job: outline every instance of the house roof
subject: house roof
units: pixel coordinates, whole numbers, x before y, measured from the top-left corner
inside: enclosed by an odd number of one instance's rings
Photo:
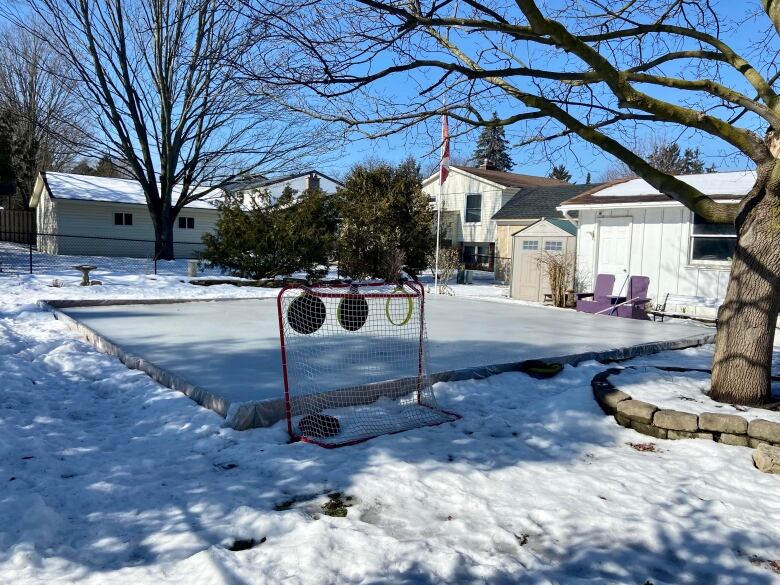
[[[562,218],[542,218],[542,221],[545,221],[565,231],[571,235],[576,236],[577,234],[577,229],[575,225],[570,221]]]
[[[566,183],[556,179],[508,172],[491,169],[486,169],[479,167],[471,167],[452,165],[453,168],[463,171],[506,187],[514,187],[518,188],[536,186],[566,185]]]
[[[568,220],[561,218],[547,218],[543,217],[537,221],[517,231],[512,234],[513,237],[526,235],[533,236],[528,232],[534,227],[544,223],[549,224],[573,236],[577,236],[577,229],[574,223]]]
[[[570,199],[584,192],[592,190],[599,186],[591,184],[559,184],[561,185],[530,187],[521,189],[491,218],[495,220],[510,219],[533,219],[559,216],[557,208],[562,202]]]
[[[275,178],[268,178],[261,175],[253,179],[248,179],[234,183],[230,187],[230,191],[239,191],[251,189],[256,189],[268,187],[277,184],[287,182],[305,176],[315,174],[336,184],[343,187],[343,183],[319,171],[313,169],[305,171],[298,172]]]
[[[613,205],[636,204],[660,202],[669,202],[671,199],[653,187],[643,179],[636,178],[608,183],[584,192],[561,203],[561,207],[574,208],[592,205]],[[756,178],[756,171],[737,171],[735,172],[713,173],[690,175],[680,175],[676,177],[709,197],[724,199],[742,198],[753,188]]]
[[[146,198],[140,183],[135,180],[51,172],[41,172],[40,177],[51,198],[58,199],[105,202],[146,205]],[[217,201],[222,195],[222,190],[216,190],[201,200],[194,201],[184,207],[188,208],[215,209]],[[37,204],[37,200],[40,195],[38,184],[31,204]],[[174,201],[178,199],[181,189],[178,185],[174,190],[173,195]]]
[[[566,183],[553,178],[506,172],[492,169],[486,169],[479,167],[472,167],[456,165],[451,165],[450,168],[485,180],[506,188],[519,188],[535,186],[543,186],[566,185]],[[434,180],[438,177],[439,170],[424,180],[422,184],[427,184]]]

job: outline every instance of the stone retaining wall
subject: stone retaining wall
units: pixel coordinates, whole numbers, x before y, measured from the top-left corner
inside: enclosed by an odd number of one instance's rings
[[[633,399],[630,395],[618,389],[609,381],[610,377],[632,368],[611,368],[598,374],[592,379],[591,384],[595,399],[606,414],[614,416],[615,420],[624,427],[631,428],[643,434],[659,439],[706,439],[730,445],[742,446],[755,448],[761,445],[780,446],[780,423],[761,419],[747,420],[739,415],[716,413],[693,414],[675,410],[662,409],[651,403]],[[671,368],[657,367],[657,369],[671,371],[685,371],[681,368]]]

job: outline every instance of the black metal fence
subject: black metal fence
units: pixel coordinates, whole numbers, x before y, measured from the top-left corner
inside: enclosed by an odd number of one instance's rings
[[[38,233],[34,241],[27,244],[10,241],[0,241],[0,274],[72,273],[74,265],[85,264],[95,265],[101,272],[112,272],[136,274],[170,274],[187,275],[187,260],[198,259],[204,245],[200,242],[174,241],[174,255],[177,260],[163,260],[156,258],[155,240],[43,233]]]

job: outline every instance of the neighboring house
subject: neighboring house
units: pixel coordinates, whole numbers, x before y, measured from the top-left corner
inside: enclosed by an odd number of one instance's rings
[[[342,183],[316,170],[307,171],[270,179],[260,175],[233,183],[226,189],[232,193],[244,195],[244,201],[248,202],[251,197],[267,191],[272,200],[276,200],[288,186],[298,194],[309,189],[320,189],[328,194],[334,194],[339,187],[343,186]]]
[[[599,186],[592,184],[559,184],[547,186],[528,187],[520,190],[491,217],[496,223],[496,256],[495,269],[496,279],[503,282],[508,282],[510,278],[510,269],[513,252],[513,235],[543,218],[559,218],[561,215],[557,208],[562,202]]]
[[[36,210],[38,251],[50,254],[101,256],[153,257],[155,233],[143,190],[136,180],[48,172],[38,175],[30,205]],[[175,255],[182,258],[193,257],[200,248],[203,234],[214,231],[218,216],[215,203],[224,193],[220,190],[184,207],[181,211],[174,225]]]
[[[733,225],[708,223],[679,203],[662,194],[641,178],[601,186],[563,202],[558,209],[568,216],[576,212],[578,229],[577,248],[579,278],[594,282],[597,273],[610,273],[616,276],[616,294],[628,275],[644,275],[650,277],[650,296],[662,303],[667,294],[686,297],[675,302],[677,310],[698,311],[709,315],[725,294],[736,237]],[[737,202],[747,194],[754,185],[756,174],[752,171],[742,171],[681,176],[677,177],[719,202]]]
[[[496,254],[497,221],[492,217],[523,188],[562,185],[566,184],[555,179],[499,171],[488,165],[477,167],[452,166],[450,168],[450,174],[441,189],[442,219],[442,239],[461,249],[463,261],[467,264],[492,271]],[[423,189],[430,197],[435,208],[439,188],[438,171],[423,182]]]

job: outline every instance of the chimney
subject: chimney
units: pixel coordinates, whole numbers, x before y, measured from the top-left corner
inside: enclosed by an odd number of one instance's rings
[[[486,170],[496,170],[496,168],[488,158],[485,158],[479,168]]]
[[[311,172],[307,178],[307,190],[311,191],[320,189],[320,181],[319,177],[315,172]]]

